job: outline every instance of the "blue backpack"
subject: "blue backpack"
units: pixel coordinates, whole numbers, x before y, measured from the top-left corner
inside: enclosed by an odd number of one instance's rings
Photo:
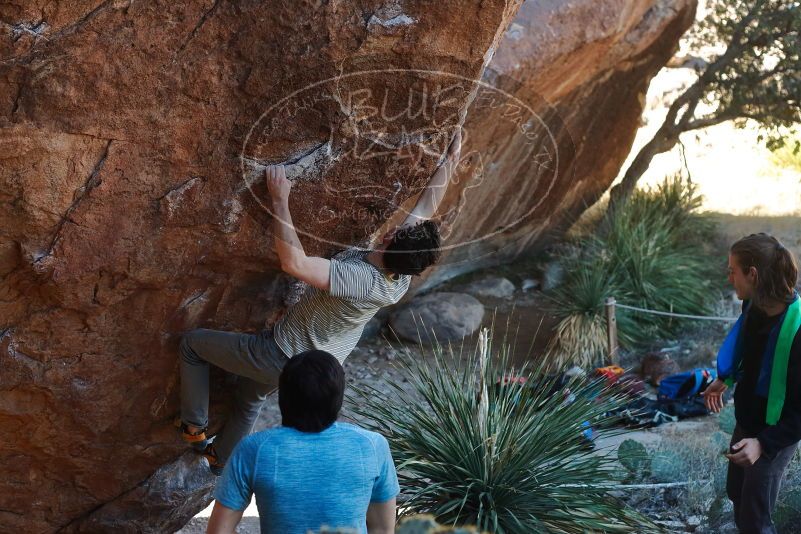
[[[658,389],[658,400],[662,401],[673,400],[684,400],[689,399],[699,394],[707,388],[717,377],[717,373],[715,369],[709,368],[698,368],[691,371],[679,373],[665,377],[660,383]]]

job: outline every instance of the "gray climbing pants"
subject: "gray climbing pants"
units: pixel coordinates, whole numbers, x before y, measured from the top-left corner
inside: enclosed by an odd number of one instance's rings
[[[214,447],[220,461],[224,463],[240,440],[251,433],[265,399],[277,389],[279,375],[288,358],[276,344],[271,331],[265,330],[258,334],[249,334],[197,329],[185,334],[180,342],[181,396],[181,419],[184,423],[203,428],[208,426],[209,392],[209,364],[214,365],[238,376],[233,408],[222,430],[215,439]]]
[[[741,534],[777,534],[771,515],[774,510],[787,467],[792,459],[798,445],[797,443],[778,451],[772,460],[762,455],[753,466],[743,467],[729,462],[726,487],[728,497],[733,503],[736,524]],[[735,427],[731,442],[732,446],[745,436],[739,425]]]

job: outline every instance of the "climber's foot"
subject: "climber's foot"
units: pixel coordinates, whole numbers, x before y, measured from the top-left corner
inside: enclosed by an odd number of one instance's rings
[[[214,448],[213,444],[209,443],[205,449],[203,450],[202,455],[207,461],[209,466],[210,471],[216,476],[222,475],[224,468],[224,464],[219,460],[216,452]]]
[[[180,419],[176,419],[175,426],[179,428],[183,440],[191,445],[195,449],[203,452],[212,441],[208,435],[208,429],[198,427],[184,423]]]

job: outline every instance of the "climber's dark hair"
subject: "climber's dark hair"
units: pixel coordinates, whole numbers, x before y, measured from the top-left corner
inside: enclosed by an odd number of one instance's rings
[[[771,301],[786,302],[792,298],[798,279],[798,268],[794,255],[774,237],[764,233],[752,234],[737,241],[730,247],[730,252],[743,272],[747,273],[752,267],[756,269],[756,286],[753,300],[757,304]]]
[[[384,251],[383,256],[384,267],[392,273],[410,275],[418,275],[440,258],[440,237],[438,224],[430,220],[425,220],[413,226],[401,227],[393,237],[391,242]]]
[[[318,350],[311,350],[299,354],[289,359],[279,376],[279,406],[282,417],[282,425],[304,432],[316,433],[325,430],[336,421],[343,403],[345,384],[344,370],[336,358],[326,351]]]

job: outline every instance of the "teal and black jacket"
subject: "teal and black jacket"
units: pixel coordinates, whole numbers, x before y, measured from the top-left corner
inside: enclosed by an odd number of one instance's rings
[[[743,304],[743,312],[727,337],[718,355],[718,375],[729,385],[737,384],[734,397],[737,422],[746,436],[758,438],[767,457],[772,458],[777,451],[801,440],[801,301],[796,293],[783,313],[770,318],[746,300]]]

